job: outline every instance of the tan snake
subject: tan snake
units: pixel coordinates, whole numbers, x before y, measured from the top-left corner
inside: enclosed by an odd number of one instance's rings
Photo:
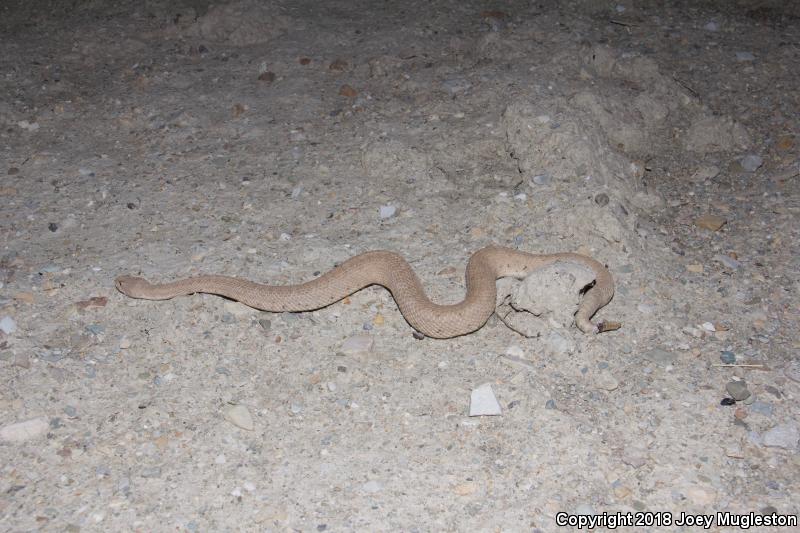
[[[370,251],[351,258],[316,279],[298,285],[270,286],[228,276],[204,275],[162,284],[152,284],[139,277],[121,276],[115,280],[116,289],[129,297],[152,300],[162,300],[195,293],[209,293],[223,296],[260,310],[275,312],[294,312],[315,310],[330,305],[370,285],[381,285],[390,291],[407,322],[420,333],[432,338],[448,338],[468,334],[482,327],[494,311],[496,303],[496,279],[502,277],[523,278],[536,269],[559,262],[575,263],[591,270],[595,276],[595,284],[585,293],[575,316],[575,322],[579,329],[586,333],[603,331],[610,328],[589,321],[593,314],[611,300],[614,292],[614,281],[607,269],[594,259],[579,254],[563,253],[537,255],[497,246],[488,246],[472,254],[466,268],[466,296],[461,302],[450,305],[438,305],[429,300],[420,281],[407,261],[397,253],[386,251]]]

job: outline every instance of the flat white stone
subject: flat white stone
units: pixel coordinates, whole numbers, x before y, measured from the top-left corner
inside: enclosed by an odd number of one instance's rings
[[[234,425],[243,429],[251,431],[254,430],[254,422],[251,414],[245,406],[241,405],[230,405],[225,408],[224,413],[225,419]]]
[[[502,414],[501,408],[494,394],[490,383],[485,383],[472,391],[471,396],[469,416],[497,416]]]
[[[4,316],[0,321],[0,329],[6,334],[10,334],[16,331],[17,327],[16,322],[9,316]]]
[[[341,352],[347,355],[352,355],[368,353],[372,350],[374,342],[372,336],[361,334],[359,335],[355,335],[345,340],[340,349]]]
[[[49,426],[46,418],[40,417],[25,421],[11,424],[0,428],[0,441],[5,442],[17,443],[32,439],[44,434]]]

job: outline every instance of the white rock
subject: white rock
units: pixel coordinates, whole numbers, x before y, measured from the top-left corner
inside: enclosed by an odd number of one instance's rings
[[[353,355],[369,353],[372,350],[374,343],[373,337],[365,334],[358,334],[346,339],[340,348],[341,352],[347,355]]]
[[[11,424],[0,428],[0,441],[4,442],[17,443],[36,438],[44,434],[48,428],[48,422],[44,417],[40,417],[25,421]]]
[[[506,354],[514,357],[523,358],[525,354],[523,350],[520,346],[516,345],[510,345],[506,350]]]
[[[717,330],[716,329],[713,323],[709,322],[706,322],[701,325],[702,329],[703,329],[710,332],[714,332]]]
[[[490,383],[485,383],[472,391],[471,396],[469,416],[496,416],[502,414],[501,408],[494,394]]]
[[[255,426],[252,416],[247,408],[242,405],[229,405],[224,410],[225,419],[234,425],[243,429],[250,431],[254,430]]]
[[[122,350],[130,348],[132,344],[130,339],[126,336],[124,336],[120,339],[119,344],[119,348]]]
[[[387,219],[393,217],[396,213],[397,209],[396,206],[390,205],[384,205],[379,207],[379,215],[381,219]]]
[[[367,493],[373,494],[379,492],[383,488],[381,483],[377,481],[373,480],[367,482],[362,485],[362,490]]]
[[[9,316],[4,316],[0,321],[0,330],[4,333],[8,335],[12,333],[17,330],[17,325],[15,321]]]

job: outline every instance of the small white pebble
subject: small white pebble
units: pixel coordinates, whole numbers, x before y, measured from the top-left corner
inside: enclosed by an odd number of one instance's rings
[[[17,330],[17,325],[13,318],[9,316],[4,316],[0,321],[0,330],[7,335],[11,334]]]
[[[392,205],[383,205],[385,206],[380,206],[379,211],[379,215],[381,219],[387,219],[392,217],[396,214],[397,208]]]
[[[485,383],[472,391],[471,396],[469,417],[479,416],[496,416],[502,414],[501,408],[494,394],[490,383]]]

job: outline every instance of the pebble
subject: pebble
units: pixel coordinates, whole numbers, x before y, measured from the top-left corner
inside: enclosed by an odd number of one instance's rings
[[[800,359],[795,359],[784,368],[784,375],[791,380],[800,383]]]
[[[619,381],[607,370],[603,370],[598,376],[596,383],[597,387],[603,390],[609,391],[613,391],[619,387]]]
[[[514,357],[523,358],[525,355],[524,350],[520,346],[516,345],[512,345],[507,348],[505,352],[506,354]]]
[[[25,421],[10,424],[0,428],[0,441],[4,442],[17,443],[23,442],[32,439],[36,438],[44,434],[48,428],[48,421],[43,416]]]
[[[554,400],[552,399],[548,399],[545,404],[545,409],[552,410],[556,409],[556,404]]]
[[[259,318],[258,323],[261,327],[263,329],[266,331],[269,331],[272,325],[270,320],[268,319],[260,319]]]
[[[140,472],[140,476],[144,478],[159,478],[161,475],[161,467],[144,467]]]
[[[677,359],[677,355],[675,353],[664,350],[660,348],[653,348],[643,353],[644,357],[648,360],[654,363],[665,364],[671,364]]]
[[[594,200],[596,204],[602,207],[607,205],[610,201],[609,196],[605,193],[600,193],[595,196]]]
[[[551,353],[555,355],[565,355],[573,352],[575,348],[574,344],[571,340],[566,338],[558,332],[552,329],[544,340],[544,344]]]
[[[227,421],[240,428],[250,431],[254,430],[255,426],[252,416],[247,408],[242,405],[229,405],[224,410],[224,416]]]
[[[95,336],[97,336],[103,333],[105,328],[101,325],[97,324],[90,324],[85,327],[85,328],[89,333]]]
[[[714,22],[713,20],[708,22],[704,25],[704,29],[707,31],[713,32],[717,32],[719,29],[719,25],[715,20]]]
[[[771,403],[756,400],[749,407],[752,412],[760,414],[767,417],[772,416],[773,412],[773,407]]]
[[[345,355],[352,355],[363,354],[371,352],[374,344],[374,340],[372,336],[364,334],[358,334],[360,335],[355,335],[345,340],[342,344],[339,351]]]
[[[743,380],[733,380],[728,382],[726,386],[726,390],[731,397],[738,401],[744,400],[751,396],[751,392],[747,388],[746,382]]]
[[[30,356],[26,353],[15,354],[13,364],[18,367],[26,369],[30,368]]]
[[[763,445],[769,447],[778,447],[792,450],[796,450],[800,436],[800,430],[796,423],[783,423],[775,426],[763,434]]]
[[[0,330],[7,335],[11,334],[17,330],[17,325],[13,318],[9,316],[4,316],[0,321]]]
[[[471,395],[469,417],[479,416],[496,416],[502,414],[501,408],[495,396],[490,383],[486,383],[472,390]]]
[[[472,87],[472,84],[467,80],[463,78],[452,78],[442,82],[443,87],[451,96],[466,91]]]
[[[372,494],[379,492],[383,487],[381,483],[374,480],[372,480],[365,483],[361,487],[363,491],[367,493]]]
[[[385,220],[395,216],[397,209],[394,205],[384,205],[379,207],[379,215],[381,219]]]
[[[119,348],[122,350],[130,348],[132,344],[130,340],[127,336],[124,336],[120,339],[119,344]]]
[[[539,186],[548,185],[552,180],[551,176],[548,174],[535,175],[531,180],[532,183]]]
[[[732,270],[738,270],[741,266],[741,262],[725,254],[718,254],[713,257],[713,260],[717,261],[721,263],[726,267]]]
[[[716,215],[710,214],[705,214],[695,220],[695,225],[702,228],[707,229],[711,231],[717,231],[726,223],[725,219]]]
[[[722,363],[727,364],[734,364],[736,361],[736,357],[734,353],[729,351],[721,351],[720,359]]]
[[[742,62],[750,61],[754,61],[756,59],[755,58],[754,54],[748,51],[740,51],[735,53],[736,60]]]
[[[747,154],[742,158],[740,163],[743,169],[749,172],[753,172],[763,165],[763,160],[760,156],[753,154]]]

